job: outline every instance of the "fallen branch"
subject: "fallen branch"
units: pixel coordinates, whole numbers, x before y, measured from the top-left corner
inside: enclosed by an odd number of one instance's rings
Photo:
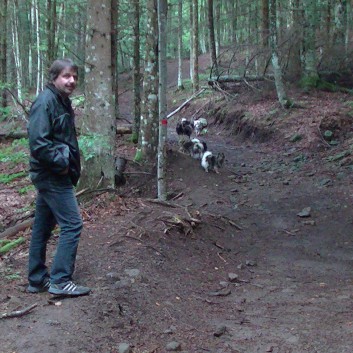
[[[18,132],[12,132],[4,133],[0,133],[0,140],[12,140],[16,139],[27,138],[28,136],[27,132],[25,131],[20,131]]]
[[[36,307],[37,307],[37,303],[34,304],[28,307],[23,309],[23,310],[14,311],[9,313],[5,313],[0,315],[0,319],[12,318],[19,317],[23,316],[27,314]]]
[[[180,106],[175,110],[167,115],[167,119],[171,118],[173,116],[181,110],[192,100],[201,94],[207,89],[203,88],[196,93],[187,100]]]
[[[7,229],[1,233],[0,234],[0,239],[5,238],[10,238],[17,234],[18,232],[23,231],[28,228],[31,227],[34,221],[34,210],[29,216],[30,218]],[[88,189],[84,189],[76,193],[76,197],[78,197],[84,194],[90,190]]]
[[[0,233],[0,239],[5,238],[9,238],[15,235],[19,232],[24,230],[31,226],[32,226],[33,222],[34,222],[34,218],[30,218],[25,221],[18,224],[5,230],[4,232]],[[34,214],[34,213],[30,216],[32,217]]]

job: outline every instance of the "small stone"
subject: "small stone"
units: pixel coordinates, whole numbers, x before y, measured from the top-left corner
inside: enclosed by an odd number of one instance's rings
[[[132,353],[132,350],[129,344],[125,343],[121,343],[120,345],[119,343],[118,352],[121,353]]]
[[[110,272],[106,274],[106,276],[110,281],[115,282],[120,280],[120,275],[119,277],[118,273],[114,272]]]
[[[256,261],[250,260],[246,260],[246,265],[252,267],[258,266],[257,265]]]
[[[311,215],[311,207],[307,207],[305,208],[296,215],[303,218],[307,217],[310,217]]]
[[[178,342],[174,341],[169,343],[166,345],[166,350],[169,351],[180,351],[181,349],[181,344]]]
[[[166,334],[172,334],[176,332],[176,327],[172,325],[173,326],[171,326],[162,333]]]
[[[140,273],[140,270],[136,269],[126,269],[125,272],[129,277],[135,278],[139,277]]]
[[[314,220],[306,220],[308,221],[304,221],[303,224],[305,225],[309,225],[313,226],[317,224],[316,223]]]
[[[227,296],[231,294],[231,290],[228,288],[224,288],[224,289],[217,291],[213,292],[209,292],[209,295],[212,296]]]
[[[216,337],[220,337],[225,333],[227,329],[225,325],[221,325],[217,327],[215,333],[214,331],[214,336]]]
[[[238,278],[239,276],[237,274],[233,273],[229,273],[228,276],[228,280],[231,282],[237,282],[239,278]]]
[[[245,268],[245,265],[241,263],[241,265],[240,263],[237,267],[237,269],[240,269],[241,270]]]
[[[227,281],[220,281],[219,285],[220,283],[220,287],[225,288],[227,288],[229,284]]]

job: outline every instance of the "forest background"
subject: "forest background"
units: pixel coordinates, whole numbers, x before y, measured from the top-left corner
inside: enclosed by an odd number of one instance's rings
[[[321,0],[117,1],[3,0],[0,4],[0,77],[1,102],[0,115],[0,280],[0,318],[1,353],[74,352],[165,352],[172,347],[190,352],[288,352],[352,353],[352,281],[353,225],[351,213],[352,168],[352,42],[353,14],[351,1]],[[80,85],[72,97],[83,160],[83,177],[79,189],[84,226],[74,279],[93,288],[92,294],[79,300],[53,299],[47,294],[32,296],[25,292],[28,249],[35,191],[28,177],[28,142],[26,138],[26,126],[30,105],[46,83],[47,68],[57,57],[72,57],[80,67]],[[199,162],[178,152],[175,122],[183,117],[190,118],[206,117],[210,125],[204,138],[212,152],[225,152],[226,160],[220,174],[203,172]],[[124,163],[120,157],[129,158],[126,172],[117,175],[117,162]],[[54,251],[57,231],[48,243],[48,255]],[[18,310],[21,314],[8,320],[2,318]]]
[[[167,116],[166,90],[166,60],[178,59],[177,89],[181,89],[188,84],[195,94],[200,88],[200,77],[198,67],[198,56],[209,52],[210,60],[207,77],[201,77],[202,82],[206,81],[215,88],[224,82],[271,80],[275,82],[278,99],[282,107],[289,108],[296,103],[287,95],[285,83],[295,82],[307,89],[320,87],[335,90],[334,84],[351,75],[352,2],[342,0],[261,0],[249,2],[241,0],[139,1],[104,0],[100,5],[94,1],[24,0],[2,0],[0,7],[0,78],[1,102],[0,120],[7,121],[26,120],[29,107],[35,96],[45,85],[48,66],[56,57],[72,57],[80,66],[80,89],[83,94],[75,97],[74,101],[84,107],[84,117],[79,125],[81,149],[85,155],[81,188],[97,185],[103,173],[103,185],[114,185],[115,180],[116,138],[116,125],[123,125],[126,118],[119,114],[118,97],[119,75],[127,72],[132,76],[134,95],[131,120],[132,138],[138,145],[136,158],[152,162],[158,157],[159,197],[165,199],[163,129],[159,129],[160,123]],[[182,61],[185,57],[190,59],[190,77],[182,77]]]

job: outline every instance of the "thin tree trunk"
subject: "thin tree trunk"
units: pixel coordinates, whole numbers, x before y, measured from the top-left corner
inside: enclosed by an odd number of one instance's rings
[[[193,75],[193,70],[194,72],[193,66],[194,62],[193,61],[194,53],[193,55],[194,46],[193,42],[194,38],[191,32],[190,35],[190,74],[190,78],[192,81]],[[193,1],[195,0],[190,0],[189,7],[190,11],[189,12],[189,17],[190,27],[192,30],[193,26]]]
[[[43,87],[42,86],[41,74],[42,74],[41,70],[42,66],[40,51],[40,42],[41,36],[40,38],[39,8],[39,0],[34,0],[35,13],[36,31],[36,40],[37,60],[37,69],[36,90],[36,95],[38,95],[40,90],[41,91]]]
[[[133,138],[136,143],[139,139],[140,126],[141,112],[141,78],[140,65],[141,61],[140,46],[140,0],[134,0],[133,4],[134,6],[134,20],[133,24],[134,42],[133,71],[133,80],[134,102],[134,121],[133,128],[134,134]]]
[[[290,103],[286,93],[283,81],[282,72],[279,61],[277,43],[277,31],[276,0],[269,0],[270,26],[270,37],[269,39],[271,48],[272,56],[272,64],[275,78],[275,82],[277,94],[280,103],[282,107],[287,108],[289,107]]]
[[[14,0],[13,12],[12,31],[13,53],[15,64],[16,70],[17,92],[17,97],[19,101],[22,101],[22,68],[21,64],[22,64],[20,56],[19,38],[18,27],[19,29],[18,20],[18,15],[19,13],[18,8],[18,4],[17,0]]]
[[[319,78],[317,68],[316,42],[317,12],[316,0],[307,0],[304,7],[305,24],[304,27],[304,46],[305,50],[304,55],[305,64],[304,69],[304,76],[308,81],[309,86],[315,86]]]
[[[199,88],[199,78],[198,67],[199,45],[199,40],[198,36],[199,36],[198,15],[198,0],[193,0],[193,34],[192,32],[193,40],[193,56],[192,60],[193,62],[193,74],[192,78],[193,90],[195,93]]]
[[[167,23],[167,6],[168,8],[167,0],[158,0],[158,28],[159,38],[158,42],[159,54],[158,58],[159,66],[159,90],[158,94],[159,98],[159,133],[158,156],[157,179],[158,199],[165,201],[167,197],[166,170],[166,157],[165,144],[167,136],[167,121],[166,117],[167,113],[167,99],[166,95],[167,89],[167,63],[166,59],[167,39],[166,25]]]
[[[47,0],[47,43],[48,41],[47,48],[47,66],[49,67],[51,64],[56,58],[55,44],[56,40],[56,25],[57,19],[56,4],[56,0]]]
[[[215,29],[216,35],[215,43],[216,45],[216,56],[219,56],[220,52],[221,40],[221,23],[220,19],[221,13],[221,0],[217,0],[216,2],[215,11],[215,17],[216,31]]]
[[[269,41],[268,42],[269,32],[269,0],[262,0],[262,32],[261,30],[262,38],[262,45],[265,49],[268,45]]]
[[[213,0],[208,0],[208,18],[209,38],[210,54],[211,60],[211,64],[213,76],[217,76],[219,75],[216,51],[215,38],[214,25],[213,10],[214,12],[213,4]]]
[[[117,50],[118,32],[117,34],[118,26],[118,22],[117,24],[118,16],[119,0],[111,0],[111,27],[112,31],[111,40],[111,52],[112,74],[112,87],[114,100],[115,114],[115,119],[118,119],[119,115],[118,95],[118,84],[117,61]]]
[[[7,0],[4,0],[0,6],[0,83],[5,84],[7,81]],[[1,90],[0,88],[0,107],[6,108],[7,104],[7,97],[5,89]]]
[[[182,8],[183,10],[182,1],[184,0],[179,0],[178,3],[178,89],[184,89],[183,82],[182,63],[183,65],[182,56],[182,45],[183,27],[183,23]]]
[[[159,124],[158,115],[158,32],[157,9],[157,4],[156,0],[147,0],[147,13],[148,11],[147,22],[146,51],[145,62],[145,69],[143,87],[143,95],[141,121],[140,135],[139,137],[142,159],[146,161],[155,163],[157,153]]]

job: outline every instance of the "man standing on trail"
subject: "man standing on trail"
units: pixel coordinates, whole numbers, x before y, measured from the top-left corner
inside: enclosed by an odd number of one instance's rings
[[[30,177],[37,190],[35,216],[29,252],[28,292],[35,293],[47,291],[52,294],[63,296],[76,296],[85,295],[90,292],[90,288],[76,285],[72,281],[78,245],[83,224],[73,186],[76,186],[80,176],[80,157],[74,121],[74,114],[69,97],[77,86],[78,74],[78,68],[70,59],[54,60],[49,70],[49,82],[45,89],[40,93],[31,107],[28,128],[30,152]],[[50,276],[46,264],[46,253],[47,243],[56,224],[60,225],[60,232],[56,252],[52,263]]]

